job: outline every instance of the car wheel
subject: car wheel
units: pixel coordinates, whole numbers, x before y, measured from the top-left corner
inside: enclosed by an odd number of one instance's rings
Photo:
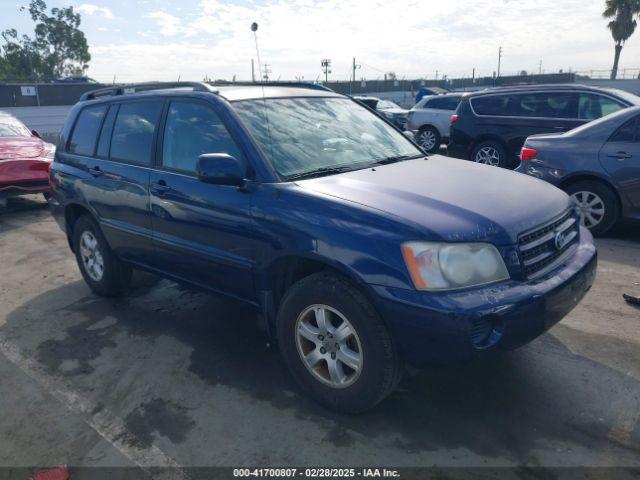
[[[333,410],[345,413],[359,413],[374,407],[392,391],[402,377],[402,363],[388,331],[372,305],[352,282],[336,274],[322,272],[304,278],[293,285],[284,296],[277,316],[277,328],[279,344],[284,360],[296,381],[312,399]]]
[[[479,144],[473,150],[471,158],[474,162],[494,166],[506,168],[507,166],[507,157],[505,149],[500,143],[493,141],[487,141]]]
[[[568,186],[565,190],[571,197],[578,210],[580,216],[581,224],[590,230],[594,236],[599,236],[603,235],[613,227],[619,216],[619,208],[617,196],[611,188],[597,181],[579,181]]]
[[[429,153],[434,153],[438,151],[440,147],[441,143],[441,137],[439,133],[435,128],[431,127],[424,127],[420,129],[415,138],[416,143],[424,150]]]
[[[81,272],[86,282],[94,293],[103,296],[114,296],[122,293],[127,290],[131,280],[132,270],[119,259],[111,249],[94,219],[86,214],[77,220],[74,226],[73,241],[75,255]]]

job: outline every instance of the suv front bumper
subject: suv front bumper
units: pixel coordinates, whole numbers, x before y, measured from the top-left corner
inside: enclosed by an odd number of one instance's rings
[[[483,287],[450,292],[425,292],[377,286],[372,286],[377,295],[377,306],[407,362],[416,366],[431,364],[447,364],[463,361],[490,350],[515,348],[531,341],[556,324],[576,306],[593,284],[597,263],[597,254],[590,234],[582,228],[580,243],[574,255],[561,266],[541,279],[525,282],[511,280]]]

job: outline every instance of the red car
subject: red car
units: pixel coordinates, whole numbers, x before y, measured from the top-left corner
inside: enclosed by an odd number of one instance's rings
[[[49,181],[49,168],[54,156],[56,147],[50,143],[44,142],[36,131],[31,131],[15,117],[5,112],[0,111],[0,205],[5,205],[8,197],[18,195],[30,193],[42,193],[47,197],[50,190]]]

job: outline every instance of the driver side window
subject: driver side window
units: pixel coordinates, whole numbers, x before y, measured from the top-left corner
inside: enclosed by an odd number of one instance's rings
[[[206,153],[226,153],[240,160],[244,157],[217,113],[210,107],[202,103],[189,101],[172,101],[167,115],[163,141],[162,165],[167,168],[195,174],[198,157]]]

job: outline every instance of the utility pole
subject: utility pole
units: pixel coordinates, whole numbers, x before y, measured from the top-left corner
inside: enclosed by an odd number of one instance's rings
[[[539,75],[543,74],[542,73],[542,58],[539,62]]]
[[[502,54],[503,49],[502,46],[499,46],[498,53],[498,62],[497,77],[501,76],[500,75],[501,62]]]
[[[252,82],[256,83],[255,82],[255,73],[254,60],[252,57],[251,62],[251,72]]]
[[[331,61],[330,59],[323,59],[321,62],[321,66],[323,70],[325,77],[325,83],[329,82],[328,81],[328,74],[333,72],[330,71]]]
[[[350,85],[350,94],[352,94],[352,87],[356,80],[356,69],[358,69],[362,67],[356,63],[356,60],[354,56],[353,60],[352,65],[352,73]]]
[[[263,78],[267,83],[269,80],[269,73],[271,73],[270,65],[265,63],[264,66],[264,73]]]

